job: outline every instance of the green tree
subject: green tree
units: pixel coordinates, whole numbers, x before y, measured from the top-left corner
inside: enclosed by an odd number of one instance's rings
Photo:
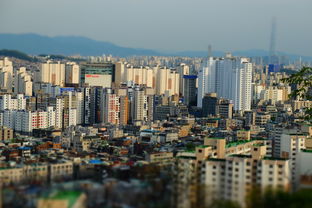
[[[311,92],[312,88],[312,68],[310,67],[303,67],[301,70],[296,73],[289,76],[289,77],[282,80],[284,82],[292,85],[296,85],[297,89],[292,91],[290,95],[289,96],[293,98],[297,98],[298,97],[307,100],[312,100],[312,96]],[[309,108],[305,109],[305,118],[308,122],[312,122],[312,108]]]

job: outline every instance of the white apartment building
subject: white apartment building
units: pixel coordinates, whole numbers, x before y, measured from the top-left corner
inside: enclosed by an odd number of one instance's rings
[[[75,123],[80,124],[84,123],[83,122],[84,114],[84,97],[83,92],[76,92],[74,93],[76,98],[77,103],[76,108],[77,106],[76,114],[77,122]]]
[[[63,111],[64,105],[62,97],[58,97],[56,98],[55,109],[55,128],[61,129],[63,126]]]
[[[176,170],[175,187],[177,189],[178,207],[189,207],[199,199],[204,199],[205,206],[209,207],[214,200],[232,200],[238,202],[243,208],[245,205],[245,199],[254,187],[259,188],[259,194],[268,188],[277,189],[288,191],[291,187],[291,172],[289,166],[292,160],[285,158],[272,158],[271,143],[269,140],[256,140],[241,142],[233,142],[226,144],[225,138],[205,138],[205,145],[196,147],[195,152],[180,152],[177,156],[178,160],[174,169]]]
[[[296,169],[300,162],[298,156],[301,151],[301,150],[306,148],[305,143],[305,141],[307,137],[307,135],[299,133],[287,133],[285,132],[281,135],[280,140],[280,157],[290,159],[290,163],[289,165],[291,173],[293,183],[293,187],[296,189],[297,184],[295,183],[296,179]]]
[[[165,94],[169,96],[178,95],[180,91],[180,77],[181,75],[177,72],[171,69],[164,67],[164,68],[157,66],[152,68],[146,67],[132,67],[134,66],[123,64],[125,63],[118,62],[116,65],[115,84],[120,86],[120,83],[125,83],[132,82],[139,85],[144,85],[151,88],[155,89],[155,93],[158,95],[162,95]],[[187,69],[184,69],[186,74]]]
[[[11,61],[6,57],[2,60],[0,60],[0,88],[3,89],[7,90],[8,92],[12,92],[13,74],[13,65]]]
[[[14,83],[14,93],[17,94],[23,94],[26,96],[32,96],[33,87],[33,83],[31,79],[31,74],[30,74],[27,72],[25,67],[21,67],[20,69],[15,72]]]
[[[132,111],[132,120],[137,121],[143,121],[145,120],[147,115],[145,106],[147,106],[143,104],[146,104],[146,98],[143,90],[141,90],[138,88],[134,90],[134,94],[133,99],[131,113]]]
[[[5,94],[0,96],[0,111],[3,110],[24,110],[26,107],[26,99],[23,94],[18,94],[16,97],[12,98],[11,94]]]
[[[198,77],[198,89],[197,106],[202,108],[202,100],[205,94],[215,92],[220,97],[226,98],[232,100],[234,104],[234,110],[245,111],[250,110],[251,106],[251,99],[252,91],[251,93],[252,71],[252,65],[247,58],[234,58],[229,56],[225,58],[217,59],[210,57],[207,62],[199,72]]]
[[[41,64],[40,73],[40,78],[39,82],[50,83],[53,85],[57,85],[63,87],[65,86],[65,64],[58,62],[47,61],[47,63],[43,63]]]
[[[80,70],[79,65],[73,62],[67,62],[65,66],[65,81],[66,85],[79,85],[80,75]]]
[[[23,110],[5,110],[0,112],[1,124],[6,127],[10,127],[16,131],[26,133],[31,133],[33,129],[44,129],[55,126],[55,111],[53,111],[53,107],[48,107],[47,111],[34,111],[34,112]]]
[[[296,181],[296,187],[297,189],[306,188],[311,188],[312,176],[312,150],[310,149],[302,149],[298,154],[298,160],[300,161],[296,168],[296,177],[295,175]]]
[[[101,101],[101,116],[103,120],[101,121],[104,123],[119,124],[119,119],[120,107],[119,96],[112,92],[112,89],[105,89],[107,90],[103,93]]]
[[[182,95],[184,94],[184,83],[183,76],[186,75],[190,75],[190,67],[187,65],[183,63],[181,65],[177,67],[177,72],[179,75],[179,94]]]
[[[201,182],[205,187],[205,196],[207,197],[205,202],[208,206],[214,199],[220,200],[224,199],[236,201],[243,206],[245,205],[245,199],[251,191],[253,187],[258,186],[260,191],[264,191],[268,188],[284,190],[289,190],[290,179],[289,164],[289,160],[277,160],[270,158],[256,158],[252,155],[233,155],[223,159],[208,159],[201,168]],[[258,148],[262,147],[253,147]]]

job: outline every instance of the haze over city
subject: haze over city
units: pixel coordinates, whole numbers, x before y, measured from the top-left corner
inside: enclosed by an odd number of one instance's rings
[[[312,56],[310,48],[312,47],[312,30],[310,26],[312,2],[308,0],[264,0],[260,1],[240,0],[197,0],[193,1],[185,0],[93,0],[89,1],[81,0],[55,0],[51,1],[33,0],[22,1],[16,0],[0,0],[0,33],[34,33],[51,36],[69,35],[84,36],[92,39],[111,42],[123,46],[137,48],[155,49],[161,51],[183,51],[206,50],[208,45],[212,44],[214,50],[229,51],[255,49],[269,50],[270,33],[272,16],[277,18],[276,50],[291,53],[308,56]]]
[[[206,208],[312,208],[312,53],[311,0],[110,0],[0,0],[0,208]]]

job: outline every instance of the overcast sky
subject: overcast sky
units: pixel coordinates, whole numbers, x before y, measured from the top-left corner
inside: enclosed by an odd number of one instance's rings
[[[154,49],[165,51],[200,50],[206,50],[208,44],[212,44],[213,49],[227,51],[254,49],[269,49],[269,45],[272,17],[275,16],[277,20],[276,49],[280,51],[312,56],[312,0],[0,0],[0,33],[36,33],[49,36],[68,35],[84,36],[97,40],[108,41],[123,46]]]

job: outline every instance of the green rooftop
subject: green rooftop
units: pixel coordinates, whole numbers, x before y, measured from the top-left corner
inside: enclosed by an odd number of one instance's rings
[[[217,161],[222,162],[226,161],[226,159],[216,158],[208,158],[207,161]]]
[[[253,144],[253,146],[258,147],[264,146],[266,145],[259,143],[261,144]]]
[[[77,191],[60,191],[55,194],[55,195],[47,197],[46,199],[53,200],[67,200],[68,202],[68,207],[71,208],[72,208],[77,200],[81,194],[81,192]]]
[[[208,145],[200,145],[195,148],[206,148],[210,146]]]
[[[230,142],[226,144],[226,148],[234,147],[239,145],[248,143],[251,141],[247,140],[242,140],[240,141]]]
[[[312,153],[312,150],[308,149],[302,149],[302,152],[311,153]]]
[[[290,160],[286,158],[270,157],[264,157],[263,160],[279,160],[281,161]]]
[[[251,158],[251,155],[238,154],[229,155],[232,157],[247,158]]]

